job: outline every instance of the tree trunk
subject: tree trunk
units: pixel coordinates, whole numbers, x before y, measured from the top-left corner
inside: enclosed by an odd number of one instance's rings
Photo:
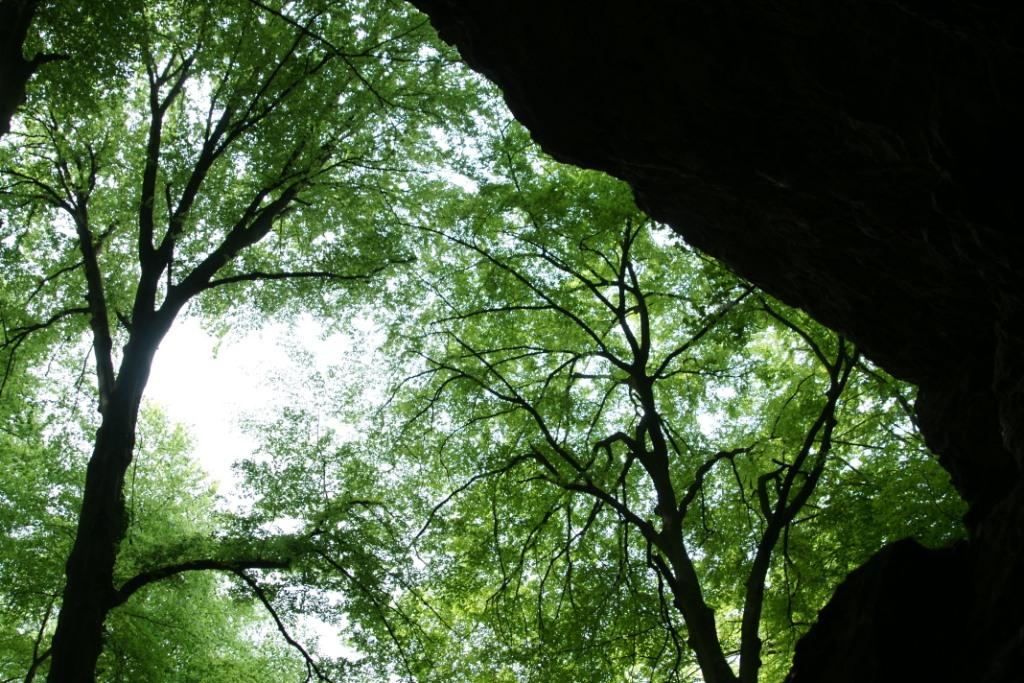
[[[66,565],[66,580],[62,605],[53,639],[48,683],[81,683],[93,681],[97,662],[103,647],[103,624],[115,598],[113,575],[119,546],[126,529],[126,511],[123,490],[125,475],[133,457],[137,421],[143,392],[157,346],[171,324],[167,320],[145,333],[134,334],[127,345],[116,383],[106,404],[87,471],[75,542]]]
[[[113,593],[113,572],[118,546],[125,529],[125,507],[123,495],[123,481],[134,450],[135,427],[139,406],[118,402],[110,405],[98,431],[94,451],[88,466],[81,510],[75,542],[66,566],[66,583],[52,647],[52,659],[48,681],[64,683],[92,681],[98,657],[102,649],[103,626]]]
[[[728,663],[721,646],[717,631],[714,612],[708,607],[701,594],[700,585],[691,560],[686,554],[680,539],[673,544],[672,551],[669,558],[675,579],[671,586],[674,597],[674,605],[683,616],[688,632],[688,643],[696,657],[704,679],[708,683],[736,683],[738,680]]]

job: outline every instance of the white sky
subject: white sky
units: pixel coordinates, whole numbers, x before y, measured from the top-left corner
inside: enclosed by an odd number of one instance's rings
[[[303,316],[293,325],[269,323],[259,330],[238,334],[231,333],[219,340],[207,333],[196,319],[185,316],[176,322],[161,344],[154,361],[144,398],[161,406],[171,421],[185,425],[193,439],[193,455],[219,487],[220,492],[230,497],[233,477],[232,463],[252,454],[257,445],[239,426],[245,418],[273,418],[285,407],[298,401],[303,405],[326,406],[330,403],[309,380],[313,373],[328,374],[330,369],[344,365],[352,373],[356,366],[367,362],[384,339],[371,321],[355,318],[351,334],[335,333],[325,337],[323,326],[311,317]],[[294,357],[296,351],[312,359],[312,366],[304,364]],[[330,424],[336,429],[345,429],[339,424]]]
[[[241,431],[240,417],[261,412],[272,403],[273,393],[268,385],[268,378],[274,369],[288,367],[289,358],[280,341],[283,329],[273,326],[240,338],[227,337],[217,350],[217,340],[204,331],[197,320],[185,317],[176,322],[160,346],[155,358],[145,398],[160,405],[172,421],[185,425],[193,439],[195,457],[224,494],[231,495],[232,462],[250,454],[257,444]]]
[[[316,354],[318,367],[328,363],[331,355],[351,349],[351,342],[338,334],[321,341],[320,327],[310,319],[304,319],[293,329],[280,324],[272,324],[244,336],[229,335],[219,343],[194,318],[184,317],[176,322],[159,347],[152,368],[145,398],[160,405],[171,421],[184,424],[192,437],[195,457],[218,487],[219,492],[230,500],[234,490],[232,463],[251,454],[257,443],[241,430],[240,421],[243,417],[264,414],[277,410],[281,400],[280,387],[273,386],[274,377],[292,376],[301,382],[302,378],[286,371],[296,369],[287,348],[298,346]],[[318,638],[318,651],[332,657],[357,655],[342,643],[336,628],[317,619],[301,618],[301,630]]]

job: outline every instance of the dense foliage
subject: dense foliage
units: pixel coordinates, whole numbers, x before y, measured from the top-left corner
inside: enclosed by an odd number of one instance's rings
[[[390,357],[406,353],[408,363],[382,417],[389,430],[387,445],[411,484],[406,500],[420,500],[413,547],[423,565],[420,590],[441,596],[440,607],[410,595],[407,607],[433,626],[436,645],[419,677],[434,681],[463,676],[470,660],[488,680],[500,651],[507,675],[535,680],[693,680],[700,668],[709,681],[714,663],[699,650],[719,647],[727,666],[770,681],[782,677],[794,644],[840,579],[884,543],[908,535],[939,545],[957,535],[959,507],[948,494],[948,481],[916,435],[905,387],[883,375],[842,338],[767,297],[685,246],[636,210],[622,184],[537,158],[521,132],[497,137],[479,186],[456,203],[445,202],[421,229],[420,261],[408,286],[420,304],[391,338]],[[708,608],[715,615],[706,633],[696,633]],[[453,632],[464,646],[451,652]]]
[[[393,2],[124,2],[40,9],[33,49],[70,57],[41,71],[0,150],[0,311],[3,327],[0,393],[0,678],[67,680],[144,680],[686,681],[781,680],[795,644],[839,581],[885,543],[908,535],[935,546],[958,536],[961,506],[915,430],[911,389],[880,372],[849,341],[741,281],[640,213],[621,183],[547,160],[409,8]],[[142,400],[152,359],[178,317],[198,315],[211,330],[256,329],[269,319],[293,321],[301,311],[359,341],[326,372],[297,352],[298,374],[278,381],[287,408],[250,426],[261,447],[236,466],[245,497],[219,500],[189,455],[189,437]],[[316,643],[323,623],[338,635]]]

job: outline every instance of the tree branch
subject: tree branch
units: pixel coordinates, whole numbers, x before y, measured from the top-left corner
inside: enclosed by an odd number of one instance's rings
[[[99,411],[104,414],[115,382],[115,373],[113,365],[113,342],[110,330],[108,313],[101,270],[99,266],[97,249],[93,241],[93,234],[89,226],[87,196],[81,195],[74,215],[80,250],[83,258],[87,287],[87,299],[90,316],[90,327],[92,332],[98,385]]]
[[[393,611],[407,623],[414,623],[399,607],[385,604],[366,584],[361,581],[346,568],[322,550],[314,547],[313,551],[330,566],[358,588],[373,605],[386,629],[399,654],[402,664],[411,680],[415,679],[409,657],[397,633],[385,613],[389,609]]]
[[[616,511],[623,519],[631,524],[643,535],[645,539],[656,545],[661,546],[659,535],[652,525],[631,510],[617,498],[591,482],[582,483],[578,482],[561,482],[544,477],[546,480],[566,490],[584,493],[606,504]]]
[[[290,635],[286,626],[283,622],[264,591],[257,582],[242,569],[232,571],[249,587],[272,617],[279,631],[288,644],[299,652],[304,659],[307,671],[307,682],[313,679],[311,674],[315,674],[318,680],[330,683],[330,679],[325,675],[316,662],[304,647]]]
[[[338,281],[367,281],[395,263],[389,263],[378,267],[366,273],[350,275],[346,275],[325,271],[266,272],[258,271],[230,276],[212,280],[201,287],[199,291],[205,291],[217,287],[240,282],[288,280],[293,279],[320,279]]]
[[[0,346],[0,348],[5,348],[12,345],[17,345],[26,337],[33,333],[50,327],[65,318],[74,315],[89,314],[91,310],[87,307],[76,307],[63,310],[54,314],[48,319],[42,322],[16,328],[6,331],[10,336]]]
[[[431,510],[425,523],[413,538],[413,543],[419,540],[421,536],[425,533],[438,511],[453,499],[457,495],[466,490],[479,480],[492,476],[509,472],[523,462],[534,458],[532,454],[525,454],[513,458],[501,467],[492,469],[475,475],[448,495]]]
[[[726,304],[720,309],[708,317],[704,326],[690,337],[687,341],[667,355],[661,362],[651,377],[662,378],[665,371],[674,359],[691,348],[720,322],[731,310],[737,306],[753,292],[753,286],[748,286],[739,296]]]
[[[738,455],[750,452],[751,447],[744,447],[726,451],[720,451],[711,458],[703,463],[697,470],[694,476],[694,479],[682,499],[678,507],[678,514],[680,521],[685,517],[689,506],[702,486],[706,476],[718,462],[724,459],[733,459]]]
[[[798,335],[806,342],[820,362],[826,367],[832,367],[832,364],[821,348],[808,332],[784,316],[769,305],[766,300],[761,299],[762,309],[770,316]]]
[[[631,367],[613,354],[596,331],[578,316],[563,306],[559,304],[533,281],[508,264],[494,256],[487,250],[475,243],[446,233],[437,229],[420,226],[421,230],[437,235],[477,253],[500,269],[506,272],[525,286],[560,315],[566,317],[580,330],[596,343],[601,355],[622,370],[628,371]]]
[[[46,627],[55,606],[57,596],[53,596],[48,604],[33,644],[32,657],[32,661],[26,673],[24,683],[32,683],[38,668],[51,654],[52,648],[46,648],[43,652],[39,653],[39,648],[45,635]]]
[[[53,649],[48,647],[41,653],[35,655],[24,679],[24,683],[32,683],[40,665],[50,657]],[[6,679],[13,682],[16,679]]]
[[[740,680],[744,683],[756,683],[761,665],[762,642],[759,633],[766,579],[774,550],[782,533],[806,504],[817,485],[831,449],[832,433],[837,422],[836,415],[838,403],[856,363],[857,353],[848,356],[844,340],[840,338],[838,357],[834,364],[825,361],[831,379],[822,410],[808,430],[800,450],[793,462],[759,478],[758,493],[766,524],[747,578],[741,627],[740,662]],[[770,510],[767,492],[767,481],[773,477],[776,482],[784,470],[785,475],[779,484],[774,510]],[[819,445],[810,471],[804,472],[803,467],[816,441]],[[802,474],[804,478],[795,495],[790,497],[796,478]]]
[[[173,70],[169,64],[164,73],[158,75],[150,62],[146,67],[149,84],[150,125],[148,133],[145,164],[143,171],[139,216],[138,258],[143,271],[143,280],[159,279],[160,272],[158,264],[154,261],[154,217],[157,177],[160,163],[163,119],[168,108],[181,92],[188,77],[193,58],[187,58]],[[174,81],[168,93],[161,99],[161,88],[173,78]]]
[[[122,605],[139,590],[151,584],[182,573],[193,571],[222,571],[236,574],[246,569],[288,569],[291,561],[254,558],[253,559],[233,560],[200,559],[161,567],[143,572],[126,581],[120,588],[114,591],[110,604],[111,608]]]
[[[233,227],[222,242],[179,283],[169,288],[162,310],[173,316],[189,300],[208,286],[214,274],[245,248],[257,242],[269,233],[275,220],[279,218],[287,209],[300,190],[297,183],[286,188],[278,198],[261,209],[256,209],[250,221],[246,221],[247,216],[243,216]]]
[[[45,285],[70,272],[84,265],[84,261],[80,260],[77,262],[64,267],[40,279],[36,286],[25,300],[26,305],[35,298]]]

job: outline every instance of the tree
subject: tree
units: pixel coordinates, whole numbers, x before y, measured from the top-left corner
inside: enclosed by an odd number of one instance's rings
[[[2,440],[7,459],[2,475],[2,490],[6,492],[0,511],[3,561],[0,565],[0,622],[2,629],[0,676],[4,680],[35,680],[47,672],[50,654],[49,638],[63,583],[62,559],[70,549],[86,460],[76,442],[86,437],[86,421],[59,412],[75,410],[66,406],[41,407],[20,416],[6,416]],[[105,648],[98,665],[98,676],[103,681],[229,679],[275,681],[298,676],[302,665],[275,640],[245,635],[259,628],[263,617],[250,603],[225,596],[221,579],[210,572],[194,572],[134,593],[108,621]],[[114,575],[122,582],[195,553],[212,544],[217,518],[212,490],[186,456],[190,445],[181,427],[171,427],[157,409],[145,407],[140,415],[138,449],[126,496],[130,523]]]
[[[0,564],[13,589],[3,593],[11,671],[56,681],[226,677],[217,659],[267,679],[304,671],[308,680],[346,675],[415,680],[680,680],[699,670],[708,682],[778,678],[796,639],[839,579],[885,540],[908,534],[936,543],[957,534],[957,503],[914,432],[905,388],[863,360],[852,346],[664,235],[634,207],[622,187],[594,174],[563,169],[531,152],[520,129],[510,128],[492,145],[458,136],[494,121],[487,103],[424,33],[425,22],[389,2],[203,3],[123,0],[95,8],[41,7],[25,50],[70,58],[38,74],[20,117],[0,145],[0,240],[4,445],[12,455],[0,516],[11,561]],[[389,353],[362,381],[379,385],[384,371],[404,377],[375,419],[372,398],[347,388],[345,430],[296,401],[274,422],[258,427],[264,445],[240,468],[254,499],[245,515],[215,516],[207,491],[182,461],[183,437],[142,409],[150,363],[178,316],[197,313],[219,328],[307,311],[339,317],[360,308],[394,332]],[[331,663],[293,635],[303,613],[350,624],[351,641],[365,656],[358,664]],[[919,487],[935,487],[938,503],[897,516],[893,500]],[[257,610],[292,651],[265,642],[244,658]],[[184,596],[224,608],[200,618],[180,608]],[[37,551],[44,546],[69,554],[64,571]],[[236,629],[211,654],[209,632]],[[111,49],[80,49],[90,39]]]
[[[500,141],[495,155],[501,177],[483,178],[476,196],[463,197],[456,214],[440,212],[424,225],[420,252],[432,260],[420,270],[422,308],[395,343],[414,347],[418,371],[395,392],[405,420],[394,428],[416,482],[408,490],[435,492],[415,546],[429,569],[420,591],[442,596],[442,616],[423,613],[440,643],[472,622],[480,651],[500,652],[510,680],[541,670],[543,680],[690,680],[690,665],[707,681],[757,681],[768,658],[767,678],[781,678],[796,639],[842,577],[890,538],[913,534],[939,544],[959,534],[957,498],[914,432],[905,390],[862,359],[850,343],[771,299],[663,234],[633,207],[623,188],[592,173],[563,169],[525,153],[518,134]],[[892,518],[900,497],[871,500],[909,458],[916,468],[895,478],[941,489],[937,506],[909,518]]]
[[[124,495],[125,477],[133,460],[139,411],[154,353],[175,319],[191,306],[223,315],[236,308],[247,285],[250,304],[265,311],[286,309],[290,297],[305,291],[332,306],[339,304],[338,284],[365,280],[406,256],[380,223],[382,191],[416,163],[427,126],[439,123],[441,106],[453,106],[458,98],[438,99],[447,62],[437,51],[423,50],[423,20],[389,3],[306,3],[297,7],[238,1],[213,8],[202,3],[115,4],[98,12],[105,15],[126,9],[131,19],[123,34],[100,37],[114,44],[116,62],[99,75],[76,70],[70,62],[38,83],[14,132],[5,138],[2,152],[6,296],[4,306],[5,391],[31,342],[38,338],[89,339],[99,417],[54,633],[49,681],[90,680],[101,652],[106,615],[137,586],[206,564],[176,565],[115,587],[115,566],[128,524]],[[262,557],[234,561],[231,571],[268,566]],[[63,28],[79,36],[91,26]],[[57,30],[38,39],[62,40]]]

